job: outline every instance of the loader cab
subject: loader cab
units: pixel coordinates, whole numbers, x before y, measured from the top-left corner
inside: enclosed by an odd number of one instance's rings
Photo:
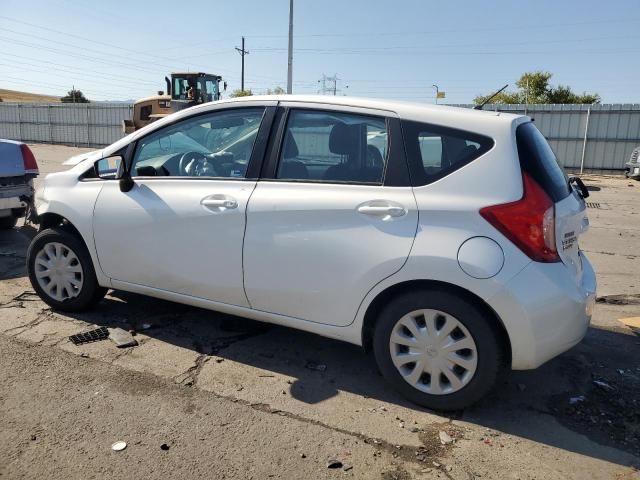
[[[171,102],[171,107],[174,112],[194,105],[219,100],[221,96],[220,85],[222,78],[221,76],[203,73],[172,73],[170,82]],[[223,83],[223,89],[226,89],[226,83]]]

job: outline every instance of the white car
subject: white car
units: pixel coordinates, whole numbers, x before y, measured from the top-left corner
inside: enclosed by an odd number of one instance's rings
[[[589,325],[596,289],[594,272],[577,241],[588,225],[582,191],[568,180],[542,134],[526,116],[474,110],[343,97],[273,96],[226,100],[194,107],[168,116],[91,155],[67,171],[48,175],[35,200],[42,227],[28,251],[29,276],[36,292],[53,308],[75,312],[95,306],[110,287],[308,331],[372,349],[383,377],[410,400],[433,409],[448,410],[464,408],[485,395],[505,369],[533,369],[581,341]]]

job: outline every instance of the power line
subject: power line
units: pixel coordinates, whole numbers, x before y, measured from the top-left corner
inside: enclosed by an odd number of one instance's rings
[[[0,18],[25,25],[70,37],[73,37],[85,41],[121,50],[157,58],[164,59],[164,57],[139,51],[100,41],[91,38],[78,35],[58,30],[48,27],[28,22],[14,18],[2,15],[0,15]]]
[[[421,31],[383,32],[385,31],[367,32],[331,33],[319,33],[301,34],[295,35],[296,38],[309,37],[370,37],[393,36],[418,35],[438,35],[446,33],[475,32],[502,32],[506,30],[515,30],[520,31],[530,29],[536,30],[558,28],[566,29],[566,27],[600,24],[613,23],[632,23],[636,24],[640,22],[640,18],[626,18],[622,19],[613,19],[593,21],[577,22],[568,22],[553,24],[519,25],[515,26],[512,24],[488,28],[468,28],[460,27],[452,29]],[[286,35],[261,35],[246,35],[250,38],[279,38],[286,37]]]

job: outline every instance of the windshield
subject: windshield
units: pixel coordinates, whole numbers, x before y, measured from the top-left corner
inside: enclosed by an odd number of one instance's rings
[[[194,77],[184,77],[174,76],[173,79],[172,95],[172,99],[177,100],[192,100],[196,98],[197,83],[197,79]]]
[[[194,75],[188,76],[173,76],[172,99],[179,100],[193,101],[198,103],[211,102],[219,99],[219,91],[218,80],[205,77],[198,77]]]

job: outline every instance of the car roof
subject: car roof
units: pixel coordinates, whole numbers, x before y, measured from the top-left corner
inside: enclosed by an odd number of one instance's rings
[[[384,111],[394,114],[403,119],[471,131],[493,137],[499,130],[503,132],[505,128],[511,128],[511,124],[529,120],[526,116],[501,112],[478,110],[460,107],[359,97],[343,96],[311,95],[260,95],[223,99],[198,105],[175,112],[140,129],[121,139],[103,150],[104,155],[112,154],[132,141],[142,137],[171,123],[185,118],[221,108],[239,106],[245,103],[252,106],[261,105],[276,105],[281,102],[289,104],[293,103],[316,104],[327,107],[332,105]]]
[[[219,100],[214,104],[226,103],[267,101],[311,103],[321,103],[327,105],[347,106],[391,111],[396,113],[403,118],[417,114],[432,113],[443,115],[449,113],[470,115],[477,118],[502,117],[510,121],[514,118],[521,117],[522,115],[452,106],[430,104],[426,103],[351,96],[305,95],[283,95],[261,95],[232,98]]]

